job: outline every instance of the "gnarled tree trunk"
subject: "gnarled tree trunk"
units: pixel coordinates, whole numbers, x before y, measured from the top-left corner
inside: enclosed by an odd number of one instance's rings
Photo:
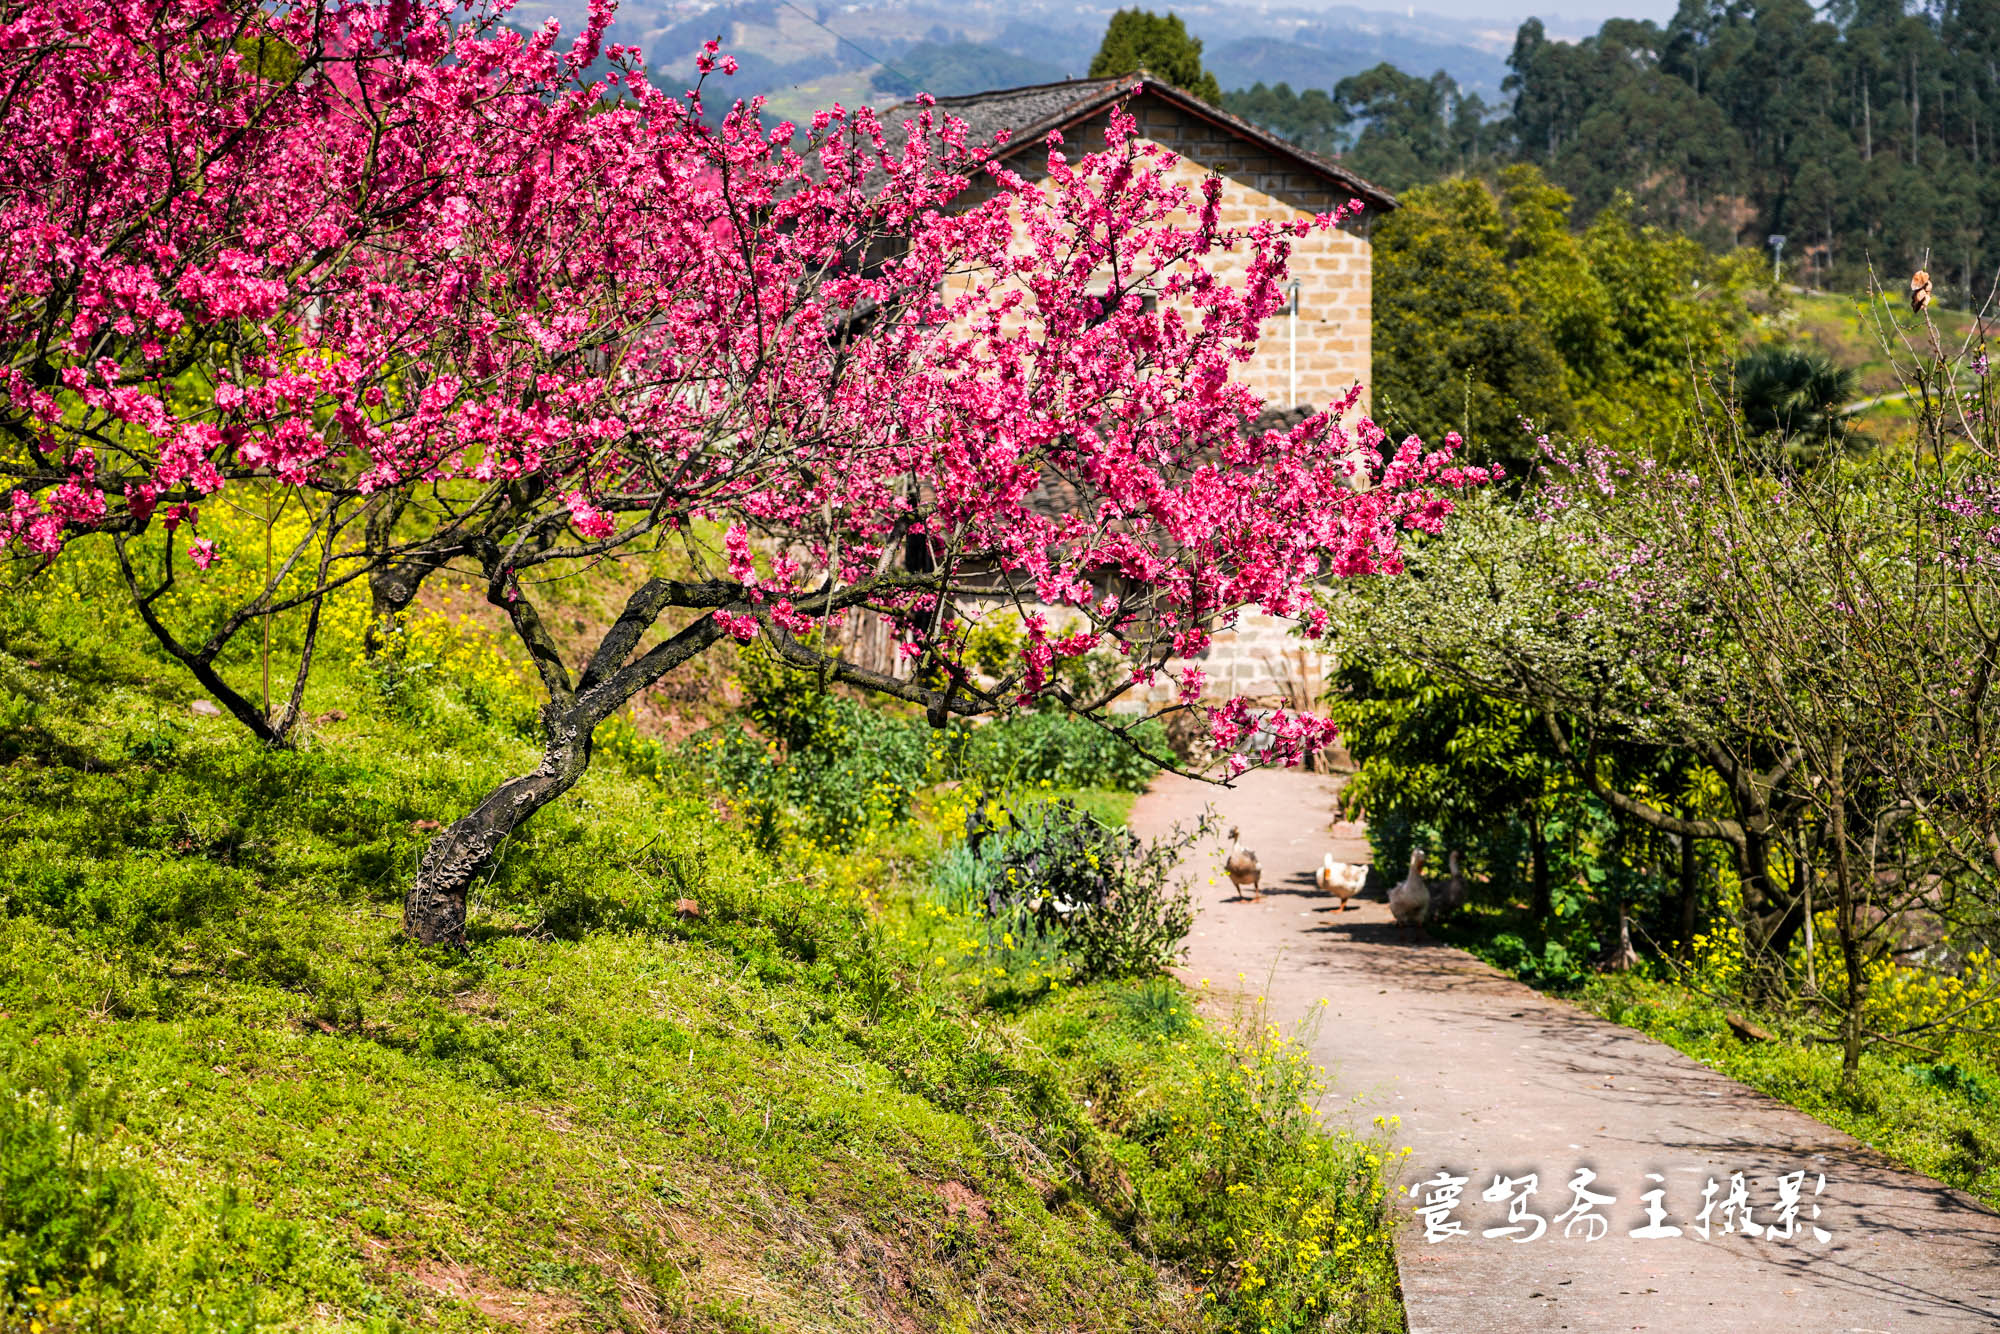
[[[405,932],[422,944],[463,943],[470,885],[511,833],[541,808],[570,790],[588,769],[595,724],[573,710],[558,714],[552,706],[544,718],[545,746],[542,762],[534,772],[508,780],[487,796],[477,807],[441,832],[425,851],[405,902],[404,925]]]

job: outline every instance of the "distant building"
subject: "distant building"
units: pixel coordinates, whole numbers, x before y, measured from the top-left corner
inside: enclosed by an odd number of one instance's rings
[[[1212,172],[1225,178],[1221,220],[1226,227],[1323,214],[1359,198],[1367,211],[1336,231],[1315,233],[1295,244],[1290,270],[1301,285],[1296,325],[1281,315],[1249,369],[1250,383],[1275,410],[1328,404],[1359,383],[1366,408],[1371,365],[1371,249],[1368,237],[1374,219],[1395,207],[1395,197],[1331,160],[1309,152],[1191,94],[1135,76],[1045,84],[937,99],[936,109],[969,125],[968,144],[991,144],[1005,131],[1009,142],[993,155],[1029,180],[1045,175],[1045,136],[1058,130],[1076,153],[1102,148],[1112,106],[1124,101],[1143,138],[1170,150],[1182,159],[1175,175],[1193,187]],[[916,110],[899,106],[881,114],[885,127],[898,125]]]
[[[1275,318],[1246,372],[1248,382],[1271,406],[1266,423],[1276,425],[1337,400],[1359,384],[1365,411],[1371,367],[1371,245],[1372,220],[1396,206],[1394,196],[1342,167],[1180,90],[1140,76],[1046,84],[937,99],[937,111],[967,122],[971,145],[992,145],[1005,131],[1008,142],[993,155],[1031,181],[1045,174],[1045,136],[1058,130],[1077,153],[1101,148],[1113,106],[1124,102],[1142,137],[1177,154],[1176,175],[1192,187],[1213,172],[1224,179],[1221,220],[1227,228],[1327,213],[1358,199],[1366,209],[1339,229],[1313,233],[1294,244],[1289,273],[1299,283],[1296,313]],[[1246,695],[1262,705],[1298,707],[1316,698],[1322,682],[1317,656],[1290,632],[1293,623],[1246,609],[1237,630],[1218,635],[1201,663],[1216,694]],[[884,628],[865,615],[849,627],[845,652],[874,668],[905,671]],[[1079,500],[1061,486],[1044,489],[1035,502],[1064,510]],[[904,106],[882,113],[884,127],[900,126],[917,108]],[[1158,703],[1172,697],[1163,683]]]

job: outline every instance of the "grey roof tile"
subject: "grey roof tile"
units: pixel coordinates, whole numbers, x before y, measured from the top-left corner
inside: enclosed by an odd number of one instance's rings
[[[1004,159],[1041,143],[1048,133],[1094,116],[1140,85],[1141,95],[1157,97],[1186,113],[1210,122],[1278,156],[1289,159],[1378,210],[1395,208],[1395,195],[1354,174],[1339,163],[1302,148],[1178,88],[1140,76],[1086,79],[990,91],[936,99],[936,108],[967,123],[969,143],[991,147],[1005,131],[1009,142],[997,156]],[[920,110],[916,103],[905,103],[880,112],[880,122],[891,137],[900,137],[902,124]]]

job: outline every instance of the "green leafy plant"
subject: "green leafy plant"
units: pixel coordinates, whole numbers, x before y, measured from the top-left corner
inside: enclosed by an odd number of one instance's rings
[[[1531,985],[1551,990],[1564,990],[1580,985],[1587,976],[1569,949],[1558,940],[1546,940],[1532,947],[1518,935],[1507,933],[1495,937],[1478,951],[1495,965],[1516,974]]]
[[[1975,1069],[1949,1060],[1926,1064],[1911,1064],[1903,1066],[1903,1071],[1924,1086],[1954,1094],[1977,1106],[1990,1105],[2000,1094],[1990,1077]]]
[[[1077,981],[1158,974],[1178,962],[1194,918],[1189,890],[1173,875],[1186,850],[1213,831],[1213,818],[1205,815],[1196,828],[1144,843],[1125,830],[1107,825],[1065,799],[999,810],[1004,823],[997,833],[975,828],[975,850],[951,862],[946,896],[960,905],[976,894],[994,923],[991,931],[1028,942],[1045,942],[1070,965]]]
[[[17,1059],[8,1071],[0,1097],[0,1303],[0,1318],[11,1308],[28,1308],[29,1298],[128,1287],[138,1275],[134,1251],[158,1229],[158,1215],[149,1182],[128,1167],[104,1162],[104,1141],[115,1120],[116,1102],[110,1093],[92,1087],[83,1058],[71,1052],[62,1060],[34,1070]]]
[[[1090,722],[1066,714],[1033,712],[1018,714],[976,727],[955,729],[954,753],[960,770],[996,790],[1041,786],[1064,791],[1098,788],[1134,792],[1143,791],[1160,768],[1126,740]],[[1169,749],[1163,725],[1149,721],[1135,729],[1132,740],[1154,754],[1167,754]]]

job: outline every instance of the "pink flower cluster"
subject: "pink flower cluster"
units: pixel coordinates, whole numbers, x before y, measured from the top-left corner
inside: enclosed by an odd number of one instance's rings
[[[1017,683],[1024,697],[1053,688],[1055,661],[1113,646],[1143,682],[1246,607],[1312,618],[1314,581],[1400,568],[1399,534],[1438,529],[1456,489],[1485,479],[1412,438],[1393,445],[1347,401],[1284,432],[1249,429],[1262,404],[1237,373],[1282,297],[1291,244],[1339,217],[1223,229],[1217,181],[1190,191],[1121,113],[1102,146],[1073,158],[1052,142],[1041,178],[1026,180],[925,104],[899,126],[841,107],[767,130],[756,101],[710,118],[701,97],[657,90],[630,49],[603,46],[606,0],[565,51],[552,25],[529,38],[439,0],[314,5],[227,0],[22,0],[0,23],[0,400],[23,450],[0,456],[0,540],[52,558],[71,534],[198,522],[197,501],[249,477],[307,490],[464,495],[449,520],[542,534],[534,559],[589,558],[655,533],[714,525],[738,599],[714,616],[738,640],[767,624],[800,636],[823,627],[826,590],[868,583],[914,654],[963,652],[950,581],[971,574],[1063,611],[1067,625],[1031,615]],[[1285,713],[1258,723],[1273,754],[1292,758],[1331,738],[1323,721]],[[1088,503],[1053,515],[1032,496],[1060,477]],[[940,576],[896,578],[895,553],[925,545]],[[1251,724],[1239,701],[1212,718],[1217,741],[1240,742]],[[697,64],[705,81],[734,67],[712,42]],[[205,568],[216,549],[198,537],[188,555]]]

